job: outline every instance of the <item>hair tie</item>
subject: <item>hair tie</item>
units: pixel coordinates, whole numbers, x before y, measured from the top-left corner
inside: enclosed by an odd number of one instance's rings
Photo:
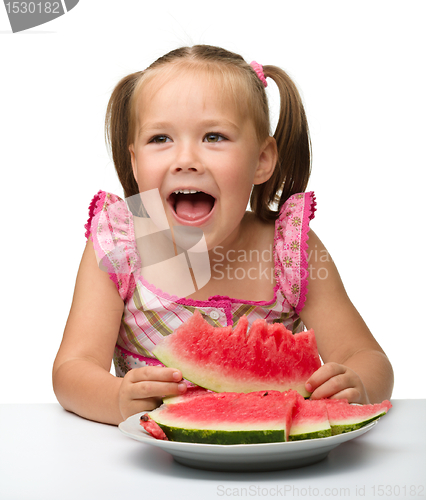
[[[266,88],[268,86],[263,70],[263,66],[256,62],[257,61],[252,61],[250,64],[250,65],[254,70],[261,81]]]

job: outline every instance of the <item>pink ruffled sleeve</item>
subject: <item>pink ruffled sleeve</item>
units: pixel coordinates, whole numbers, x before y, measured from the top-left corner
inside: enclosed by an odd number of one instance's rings
[[[297,314],[302,310],[305,303],[308,284],[308,254],[307,256],[309,224],[314,217],[316,204],[314,192],[293,194],[283,205],[275,226],[275,267],[276,279],[282,292]]]
[[[124,301],[132,296],[135,288],[134,270],[140,269],[140,260],[134,235],[133,217],[125,202],[117,196],[100,190],[92,200],[89,207],[89,218],[85,226],[86,231],[85,236],[92,240],[99,267],[109,273],[110,277],[114,282],[121,297]]]

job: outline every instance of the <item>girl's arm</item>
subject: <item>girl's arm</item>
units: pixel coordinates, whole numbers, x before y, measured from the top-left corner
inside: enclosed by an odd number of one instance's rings
[[[117,338],[124,306],[115,286],[108,274],[98,267],[92,243],[89,238],[84,252],[78,273],[72,305],[62,341],[53,368],[53,387],[58,400],[64,408],[92,420],[116,425],[132,414],[151,409],[158,406],[161,395],[178,393],[186,388],[177,387],[182,375],[176,370],[169,368],[148,367],[132,370],[123,378],[114,377],[110,372],[112,357]]]
[[[311,399],[319,399],[324,397],[347,398],[349,402],[364,403],[377,403],[390,398],[393,386],[393,372],[390,362],[347,295],[336,267],[324,246],[314,232],[310,229],[308,242],[309,270],[308,292],[305,305],[300,315],[307,328],[314,328],[320,354],[324,365],[313,374],[307,382],[307,390],[312,392]]]

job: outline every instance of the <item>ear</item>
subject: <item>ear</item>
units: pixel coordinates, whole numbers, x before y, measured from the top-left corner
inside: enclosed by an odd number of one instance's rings
[[[136,159],[134,150],[134,146],[132,143],[129,147],[129,152],[130,152],[133,175],[136,181],[136,183],[138,182],[137,175],[137,170]]]
[[[255,173],[254,177],[253,184],[257,185],[265,182],[271,177],[273,173],[278,159],[278,155],[276,142],[273,137],[268,137],[263,144],[260,150],[258,166]]]

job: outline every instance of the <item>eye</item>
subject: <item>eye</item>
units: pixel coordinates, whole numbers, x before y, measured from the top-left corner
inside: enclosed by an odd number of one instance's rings
[[[164,135],[158,135],[156,136],[155,136],[148,142],[153,143],[162,144],[167,142],[170,141],[170,138]]]
[[[204,139],[206,142],[213,143],[219,142],[227,139],[222,135],[218,133],[209,133],[205,135]]]

